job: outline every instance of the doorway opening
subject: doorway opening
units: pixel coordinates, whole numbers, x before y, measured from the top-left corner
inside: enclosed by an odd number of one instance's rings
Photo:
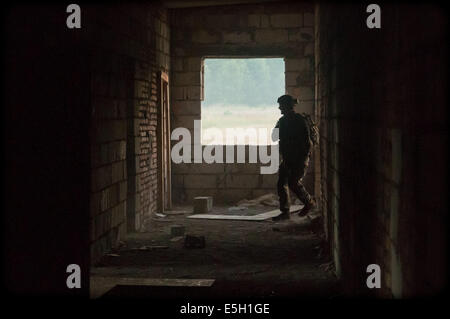
[[[169,78],[166,72],[161,71],[159,75],[158,92],[159,101],[158,114],[158,121],[157,130],[158,134],[157,139],[158,139],[157,146],[160,151],[158,153],[158,205],[158,211],[162,213],[166,210],[170,209],[172,205],[171,194],[171,163],[170,117],[169,94]]]

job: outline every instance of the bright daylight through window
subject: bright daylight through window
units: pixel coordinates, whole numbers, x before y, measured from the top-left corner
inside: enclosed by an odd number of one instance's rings
[[[206,58],[204,62],[204,99],[201,110],[202,144],[226,145],[235,144],[258,145],[266,145],[273,144],[270,137],[273,128],[280,115],[278,107],[277,98],[285,93],[285,68],[283,58]],[[234,136],[229,132],[234,132]]]

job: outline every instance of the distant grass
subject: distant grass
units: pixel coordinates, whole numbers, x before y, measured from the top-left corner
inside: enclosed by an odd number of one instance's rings
[[[217,128],[223,130],[227,128],[265,128],[270,131],[275,125],[280,116],[278,105],[272,105],[266,106],[264,105],[252,107],[247,105],[231,105],[227,106],[223,105],[212,105],[210,106],[202,106],[201,112],[202,124],[202,135],[205,130],[209,128]],[[253,145],[258,144],[256,141],[248,141],[248,143]],[[270,140],[266,142],[259,142],[259,144],[266,144],[270,143]]]

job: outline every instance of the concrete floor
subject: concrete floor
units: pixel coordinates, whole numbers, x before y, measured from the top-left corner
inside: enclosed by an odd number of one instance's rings
[[[332,298],[338,295],[338,284],[332,272],[319,266],[330,262],[326,257],[319,257],[317,246],[320,244],[320,238],[312,230],[310,219],[292,216],[290,221],[273,222],[272,220],[256,221],[203,220],[185,218],[193,212],[191,207],[174,207],[173,211],[178,214],[169,214],[163,218],[153,220],[153,227],[150,232],[129,234],[123,246],[110,256],[104,256],[100,262],[91,268],[91,290],[93,296],[114,297],[150,297],[154,295],[172,297],[180,295],[218,297],[309,297]],[[125,277],[129,278],[216,279],[211,287],[201,288],[159,287],[135,284],[126,287],[121,285],[111,289],[117,282],[113,281]],[[171,225],[184,225],[186,234],[206,236],[206,247],[199,249],[187,249],[183,247],[184,240],[171,241],[170,229]],[[274,207],[258,207],[240,212],[228,212],[227,207],[215,207],[213,213],[237,214],[250,215],[269,211]],[[151,249],[141,250],[135,249],[148,245]]]

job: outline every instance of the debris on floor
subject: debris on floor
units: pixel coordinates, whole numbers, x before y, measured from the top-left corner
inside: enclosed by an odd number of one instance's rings
[[[249,208],[245,206],[231,206],[233,207],[229,207],[228,210],[229,211],[239,211],[246,210]]]
[[[161,249],[167,249],[168,247],[169,246],[161,245],[149,245],[151,246],[143,245],[145,246],[131,248],[130,250],[133,251],[139,250],[141,251],[145,251]]]
[[[278,197],[274,194],[270,193],[258,197],[254,199],[250,200],[244,199],[238,202],[237,206],[247,207],[254,206],[269,206],[278,207],[279,205]]]
[[[174,207],[174,210],[189,212],[173,216],[166,211],[162,212],[171,222],[154,222],[146,232],[135,232],[127,234],[125,247],[118,251],[108,251],[121,257],[105,257],[93,265],[90,275],[95,277],[134,278],[152,279],[175,278],[180,279],[207,278],[216,278],[218,285],[227,284],[223,291],[241,292],[250,295],[256,294],[267,296],[273,289],[277,296],[285,292],[290,293],[298,289],[302,292],[314,294],[312,289],[327,296],[335,292],[333,286],[336,279],[334,273],[321,270],[318,266],[332,260],[331,258],[317,258],[320,240],[309,228],[310,222],[308,218],[293,216],[289,222],[274,223],[264,218],[280,214],[278,207],[261,206],[235,212],[228,212],[229,205],[217,205],[210,214],[224,214],[220,217],[228,220],[196,219],[189,218],[192,214],[192,205]],[[185,235],[171,236],[171,228],[175,225],[185,226]],[[187,235],[205,238],[192,244],[189,238],[184,242]],[[99,288],[109,286],[110,280],[99,280]],[[136,293],[148,294],[146,290],[139,288]],[[155,281],[155,285],[166,285],[166,282]],[[280,228],[283,232],[272,231],[273,227]],[[168,248],[152,248],[144,246],[163,246]],[[120,286],[110,294],[120,293]],[[144,286],[141,282],[135,281],[135,285]],[[207,214],[197,214],[204,218]],[[261,221],[251,222],[251,218]],[[259,215],[248,215],[253,212]],[[95,289],[97,280],[93,283]],[[299,208],[292,205],[294,210]],[[153,293],[151,286],[148,290]],[[113,286],[119,284],[114,281]]]
[[[151,218],[151,220],[155,221],[166,222],[170,222],[174,220],[169,218],[168,219],[167,215],[162,214],[158,213],[155,213]]]
[[[314,247],[317,252],[317,257],[320,259],[330,259],[330,248],[328,243],[325,238],[321,238],[321,242],[315,247]],[[320,235],[319,237],[321,237]]]
[[[201,196],[199,197],[195,197],[194,200],[193,212],[198,214],[199,213],[207,213],[211,211],[213,207],[213,198],[210,196]]]
[[[323,220],[322,216],[318,215],[307,215],[307,216],[310,221],[310,228],[313,233],[319,233],[323,232]]]
[[[176,242],[184,238],[182,237],[184,236],[176,236],[178,237],[174,237],[169,240],[172,242]]]
[[[106,254],[106,256],[111,257],[120,257],[120,255],[119,254],[109,253],[110,254]]]
[[[284,223],[280,225],[283,225],[281,226],[276,226],[272,227],[272,231],[278,232],[293,233],[297,233],[298,231],[298,227],[295,227],[298,225],[292,225],[292,221],[290,220],[284,220]]]
[[[319,268],[324,271],[327,272],[333,272],[334,270],[334,262],[329,262],[319,265]]]
[[[185,226],[179,225],[173,225],[171,226],[170,227],[170,235],[174,237],[179,236],[183,236],[185,233]]]
[[[184,246],[186,248],[204,248],[205,246],[205,237],[203,236],[186,235],[185,237]]]

